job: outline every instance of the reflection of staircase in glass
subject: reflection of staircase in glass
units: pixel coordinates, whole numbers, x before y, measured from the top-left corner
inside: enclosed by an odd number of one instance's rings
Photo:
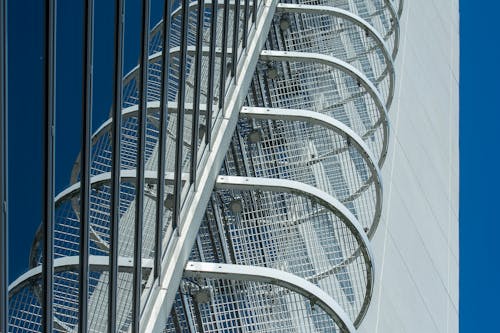
[[[377,229],[382,207],[382,185],[379,169],[383,165],[388,147],[388,111],[393,97],[395,76],[393,62],[398,50],[400,1],[389,0],[259,1],[254,9],[254,1],[205,1],[203,11],[197,11],[199,1],[190,2],[186,38],[182,38],[183,8],[172,10],[170,33],[164,178],[158,183],[161,84],[162,68],[162,21],[151,31],[149,57],[142,263],[142,331],[189,331],[352,332],[361,323],[370,303],[373,287],[373,260],[369,240]],[[93,135],[92,166],[89,325],[91,332],[104,332],[107,328],[111,192],[111,118]],[[121,331],[129,331],[131,322],[134,243],[136,158],[138,126],[138,66],[124,77],[122,136],[117,327]],[[56,197],[55,246],[54,327],[57,332],[74,332],[78,324],[78,290],[79,166],[78,159],[72,173],[71,186]],[[40,331],[41,232],[35,236],[30,261],[32,269],[10,285],[10,326],[13,332]],[[154,272],[158,185],[164,186],[161,259],[163,268],[159,277]],[[185,109],[182,119],[182,137],[178,139],[178,96],[182,84],[182,39],[186,43]],[[179,224],[172,223],[174,205],[181,204]],[[175,197],[175,180],[181,177],[180,197]],[[181,172],[176,174],[175,157],[181,157]],[[177,142],[182,152],[176,155]]]

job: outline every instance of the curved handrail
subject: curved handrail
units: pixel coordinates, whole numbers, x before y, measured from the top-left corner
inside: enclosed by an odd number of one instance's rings
[[[363,19],[345,10],[329,6],[316,5],[294,4],[286,4],[282,3],[277,6],[277,11],[287,13],[326,15],[345,19],[364,30],[366,34],[370,36],[378,45],[383,54],[387,68],[382,72],[381,77],[383,77],[387,72],[389,75],[389,88],[388,97],[386,104],[387,109],[389,109],[393,98],[395,86],[395,75],[393,59],[383,38],[380,34],[373,26]]]
[[[225,264],[219,264],[189,261],[186,265],[185,272],[185,276],[197,278],[212,278],[233,280],[246,281],[252,281],[277,285],[297,293],[309,299],[312,304],[316,304],[328,314],[343,332],[355,333],[356,329],[346,313],[342,309],[337,302],[321,289],[315,285],[295,275],[280,270],[264,267],[239,265]]]
[[[355,238],[360,247],[354,251],[353,255],[343,263],[346,264],[357,258],[361,253],[366,264],[366,291],[364,299],[358,315],[353,324],[357,326],[365,316],[369,306],[373,291],[374,279],[374,257],[368,237],[362,227],[354,216],[343,204],[333,197],[326,193],[310,185],[291,180],[268,178],[245,177],[235,176],[219,176],[216,181],[215,188],[220,189],[251,191],[260,191],[283,192],[305,197],[321,205],[336,215],[349,230]]]
[[[299,52],[262,50],[260,58],[264,60],[297,61],[317,63],[332,67],[340,70],[357,79],[360,84],[364,87],[375,103],[380,114],[380,121],[376,123],[374,127],[377,126],[382,125],[384,134],[383,144],[378,163],[380,168],[383,164],[387,153],[388,146],[389,126],[386,106],[382,101],[377,89],[369,79],[360,71],[353,66],[343,61],[328,55],[313,53]]]
[[[113,118],[109,118],[93,133],[91,140],[92,144],[94,144],[104,135],[108,132],[111,131],[111,127],[113,122]],[[137,117],[138,113],[138,105],[132,105],[132,106],[122,109],[122,121],[132,117]],[[80,154],[79,153],[73,167],[70,179],[70,183],[73,184],[77,182],[78,173],[79,173]],[[156,112],[160,110],[160,101],[152,101],[147,103],[147,112],[148,116],[152,113]],[[169,114],[177,114],[177,106],[178,106],[176,102],[168,102],[167,107]],[[193,109],[193,103],[186,103],[185,108],[185,114],[191,114]],[[200,114],[204,114],[207,109],[207,104],[200,104],[199,107]]]
[[[54,200],[56,208],[65,201],[70,199],[79,193],[81,185],[81,182],[76,182],[58,194]],[[38,248],[43,236],[43,231],[40,227],[35,234],[30,251],[30,267],[32,268],[36,267],[37,248]],[[111,172],[107,172],[91,177],[90,182],[91,188],[95,188],[111,182]],[[134,182],[136,177],[136,169],[129,169],[127,170],[122,170],[120,174],[120,179],[124,182]],[[100,248],[105,250],[108,249],[108,245],[93,228],[91,224],[89,227],[92,239],[98,244]],[[145,183],[156,184],[157,180],[157,171],[145,170]],[[173,184],[174,175],[173,172],[167,172],[164,176],[165,184]],[[189,179],[189,174],[182,174],[182,179],[183,183]]]
[[[23,274],[9,285],[8,289],[9,291],[9,297],[16,292],[41,276],[42,272],[42,268],[40,264],[39,266],[32,268]],[[54,259],[54,271],[57,272],[72,271],[78,268],[79,264],[79,256],[71,256]],[[103,271],[109,268],[109,256],[99,256],[91,255],[89,258],[89,269],[92,271]],[[118,262],[118,267],[121,272],[132,272],[133,268],[133,258],[129,257],[119,257]],[[150,269],[153,267],[153,260],[142,258],[142,267]]]
[[[330,130],[347,138],[363,157],[373,176],[368,179],[367,183],[374,183],[376,190],[376,207],[373,221],[367,233],[369,238],[373,236],[377,228],[380,219],[382,208],[382,197],[383,193],[380,170],[370,150],[363,140],[351,129],[340,121],[328,116],[317,112],[305,110],[283,109],[279,109],[255,107],[244,107],[240,113],[241,116],[245,116],[249,118],[256,119],[287,120],[298,120],[321,126]]]

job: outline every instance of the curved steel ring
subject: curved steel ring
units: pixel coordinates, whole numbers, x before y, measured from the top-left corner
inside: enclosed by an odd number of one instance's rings
[[[384,39],[388,39],[387,38],[394,33],[393,47],[392,54],[393,59],[395,59],[399,50],[400,30],[400,16],[394,6],[392,2],[391,1],[393,0],[384,0],[385,3],[387,8],[390,12],[392,21],[391,22],[393,25],[389,31],[388,32]]]
[[[113,118],[109,118],[96,130],[92,136],[92,144],[94,144],[104,135],[110,130],[113,122]],[[138,113],[138,105],[133,105],[122,110],[122,119],[124,120],[131,117],[137,117]],[[78,180],[79,166],[80,158],[80,154],[79,154],[73,166],[70,183],[75,184]],[[147,103],[147,112],[149,116],[149,114],[160,110],[160,101],[152,101]],[[177,113],[177,102],[168,102],[167,108],[169,114],[173,114]],[[192,103],[186,103],[185,114],[191,114],[193,107]],[[201,104],[199,108],[200,113],[203,114],[207,109],[205,104]]]
[[[391,25],[389,29],[385,29],[384,40],[387,40],[394,32],[394,39],[393,50],[392,54],[394,59],[399,49],[399,16],[395,7],[393,3],[394,0],[382,0],[383,4],[376,3],[373,5],[378,6],[375,12],[358,12],[354,14],[368,21],[369,19],[377,16],[377,13],[381,13],[385,7],[389,11],[390,17],[390,21]],[[324,6],[328,6],[336,8],[336,3],[331,3],[327,0],[328,1],[318,1],[318,5]],[[295,0],[299,3],[303,2],[303,0]],[[375,2],[375,0],[370,1]]]
[[[373,291],[374,279],[374,257],[369,240],[362,227],[352,213],[339,201],[328,194],[312,186],[296,181],[280,179],[231,176],[219,176],[216,181],[215,188],[220,189],[251,191],[259,191],[282,192],[289,193],[308,198],[314,202],[317,202],[338,217],[354,236],[360,247],[354,251],[354,255],[342,263],[346,264],[361,254],[366,264],[366,293],[362,305],[354,322],[355,327],[359,325],[366,314],[369,306]]]
[[[41,265],[36,267],[32,268],[18,278],[9,285],[9,296],[10,296],[34,280],[40,277],[42,273],[42,269]],[[79,267],[79,256],[71,256],[54,259],[54,271],[56,272],[73,271]],[[109,268],[109,256],[95,256],[91,255],[89,258],[89,267],[91,271],[103,271]],[[132,272],[133,268],[133,258],[125,257],[119,257],[118,264],[119,270],[122,272]],[[142,267],[150,270],[153,266],[153,259],[142,259]]]
[[[348,11],[330,6],[307,5],[301,4],[278,4],[277,8],[277,12],[302,13],[320,14],[344,18],[350,21],[361,28],[372,37],[379,46],[383,53],[387,68],[386,71],[390,74],[389,85],[389,90],[386,103],[387,110],[389,108],[392,102],[394,92],[395,74],[393,60],[395,53],[390,54],[383,38],[378,31],[373,28],[368,22]],[[138,70],[138,66],[135,66],[124,78],[124,84],[127,84],[134,76]],[[149,62],[153,63],[161,60],[162,52],[157,52],[149,57]],[[172,56],[178,53],[180,49],[178,47],[170,48],[169,54]],[[188,47],[188,54],[195,52],[194,47]],[[208,54],[209,50],[207,47],[203,47],[203,52]],[[197,2],[192,2],[189,6],[197,7]],[[219,48],[216,48],[216,53],[220,53],[223,51]],[[219,5],[223,6],[223,2],[219,2]],[[228,49],[228,54],[230,54],[232,50]],[[172,16],[175,17],[175,11]],[[399,40],[399,38],[395,38],[395,40]]]
[[[57,195],[55,199],[55,206],[56,208],[62,204],[65,200],[70,200],[80,192],[81,183],[78,182],[68,187]],[[33,268],[37,265],[36,261],[37,249],[42,240],[43,234],[41,229],[38,229],[34,237],[33,243],[30,252],[30,267]],[[91,188],[95,188],[111,182],[111,172],[107,172],[91,177],[90,182]],[[120,179],[124,182],[135,182],[136,176],[136,169],[121,170]],[[101,249],[107,249],[108,245],[107,244],[94,229],[91,224],[89,227],[92,239],[98,244]],[[157,180],[157,172],[155,171],[145,170],[145,179],[146,183],[156,184]],[[164,176],[165,184],[173,184],[174,176],[172,172],[167,172]],[[187,180],[189,176],[183,173],[182,177],[183,181]]]
[[[279,270],[265,267],[238,265],[197,262],[189,261],[186,266],[184,275],[187,277],[223,279],[245,281],[252,281],[277,285],[299,294],[305,297],[325,311],[339,327],[344,332],[355,333],[356,329],[347,315],[335,300],[314,284],[296,276],[296,275]]]
[[[42,277],[42,266],[38,265],[23,274],[9,285],[8,289],[9,299],[13,297],[23,289],[28,286],[36,285],[35,282]],[[73,271],[78,271],[79,263],[79,256],[69,256],[55,259],[53,265],[54,273],[61,273]],[[109,256],[95,256],[91,255],[89,258],[89,270],[93,272],[100,272],[109,270]],[[125,257],[118,257],[118,268],[119,272],[127,272],[132,273],[134,267],[133,258]],[[57,313],[55,313],[53,318],[54,324],[59,330],[69,332],[73,331],[75,329],[68,326],[68,324],[59,318]],[[143,270],[151,270],[153,267],[153,259],[143,259],[142,264]],[[33,292],[38,299],[40,296],[36,289]],[[62,302],[67,301],[65,298]]]
[[[382,197],[383,193],[380,170],[377,165],[375,160],[370,150],[362,139],[351,129],[343,123],[328,116],[317,112],[305,110],[284,109],[280,109],[253,107],[244,107],[239,115],[254,119],[261,119],[282,120],[303,121],[312,124],[318,125],[334,132],[342,136],[350,139],[350,141],[356,148],[365,161],[373,175],[367,180],[367,184],[373,182],[375,186],[376,206],[373,220],[367,233],[369,238],[373,236],[377,228],[380,219],[382,208]]]
[[[394,38],[394,46],[392,54],[393,58],[395,58],[399,48],[399,18],[401,14],[403,7],[403,0],[399,0],[398,10],[395,9],[395,5],[391,1],[393,0],[383,0],[391,14],[391,18],[393,19],[395,37]],[[153,28],[151,31],[151,37],[157,34],[162,32],[163,21],[160,20]],[[181,8],[178,8],[172,12],[172,19],[181,14]],[[190,10],[198,8],[198,2],[190,2],[189,5]],[[225,1],[221,0],[218,0],[218,6],[223,7]],[[212,0],[205,0],[205,5],[212,5]],[[230,8],[235,5],[235,1],[229,3]],[[278,9],[281,4],[278,4],[277,10]]]
[[[399,0],[397,11],[398,12],[398,16],[401,17],[403,11],[404,5],[404,0]]]
[[[316,5],[294,4],[286,4],[282,3],[277,5],[277,12],[305,14],[324,15],[346,19],[359,27],[378,44],[379,48],[382,52],[385,60],[386,68],[381,74],[383,77],[385,72],[389,74],[389,89],[386,104],[386,108],[389,109],[393,99],[395,84],[395,75],[393,59],[391,54],[390,54],[383,38],[377,30],[365,20],[345,10],[329,6]]]
[[[124,85],[128,84],[138,73],[139,65],[138,65],[133,68],[124,76],[123,81]],[[150,55],[148,58],[148,64],[151,64],[159,62],[162,60],[162,51],[159,51]],[[176,56],[180,54],[180,47],[174,47],[169,50],[170,57]],[[187,46],[187,55],[195,55],[197,51],[194,46]],[[208,56],[210,51],[208,47],[202,47],[202,54]],[[223,51],[219,46],[215,48],[216,55],[221,55]],[[227,55],[232,54],[232,48],[227,48]]]
[[[378,162],[379,167],[382,167],[386,157],[388,147],[389,125],[386,107],[382,101],[377,89],[369,79],[360,71],[351,65],[343,61],[330,56],[315,53],[263,50],[261,53],[260,58],[264,60],[292,61],[301,62],[309,62],[321,64],[338,69],[357,79],[360,84],[364,87],[375,103],[381,117],[374,127],[382,125],[382,128],[384,135],[383,143]],[[366,133],[357,133],[362,137],[364,137]]]

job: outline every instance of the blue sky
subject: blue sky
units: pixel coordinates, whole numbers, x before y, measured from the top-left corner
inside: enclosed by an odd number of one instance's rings
[[[461,0],[461,77],[460,152],[461,156],[460,189],[460,323],[462,332],[497,332],[496,318],[500,293],[500,268],[498,235],[500,218],[494,207],[500,206],[499,148],[500,120],[500,65],[498,14],[500,6],[496,1],[484,2]],[[27,270],[30,244],[40,222],[41,164],[41,73],[42,1],[9,1],[10,57],[10,180],[10,280]],[[57,165],[56,192],[62,190],[69,182],[70,171],[79,149],[79,117],[81,66],[80,44],[72,37],[81,35],[81,8],[75,5],[76,1],[59,1],[59,27],[65,27],[58,31],[58,106],[57,123],[66,125],[57,127]],[[110,106],[113,8],[110,1],[96,1],[96,30],[108,32],[96,34],[95,42],[98,55],[95,60],[95,97],[94,129],[107,117]],[[138,1],[128,1],[127,13],[135,13],[138,17],[129,17],[127,25],[125,72],[138,62],[138,50],[139,12]],[[157,21],[160,12],[159,1],[155,1],[153,23]]]
[[[461,77],[460,152],[461,156],[460,189],[460,307],[462,332],[498,332],[498,314],[500,291],[500,267],[498,234],[500,219],[497,209],[500,205],[499,189],[500,185],[499,171],[500,97],[499,69],[500,55],[498,16],[500,5],[497,1],[482,2],[467,0],[461,0]]]

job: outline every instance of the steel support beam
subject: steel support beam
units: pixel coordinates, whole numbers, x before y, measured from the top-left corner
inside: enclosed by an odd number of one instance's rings
[[[213,149],[207,152],[206,164],[200,169],[199,182],[206,186],[188,194],[189,201],[185,205],[181,219],[186,222],[182,227],[178,236],[173,236],[168,247],[162,262],[165,271],[160,282],[160,286],[152,286],[151,294],[144,310],[142,319],[144,323],[142,332],[160,332],[165,324],[176,294],[176,288],[180,282],[185,264],[188,258],[212,191],[212,186],[215,181],[237,123],[238,114],[245,99],[258,59],[258,55],[264,44],[274,13],[277,1],[270,1],[262,6],[255,28],[250,32],[247,50],[240,58],[241,75],[237,76],[234,84],[236,88],[228,94],[225,109],[223,111],[224,117],[218,124],[211,143]]]

